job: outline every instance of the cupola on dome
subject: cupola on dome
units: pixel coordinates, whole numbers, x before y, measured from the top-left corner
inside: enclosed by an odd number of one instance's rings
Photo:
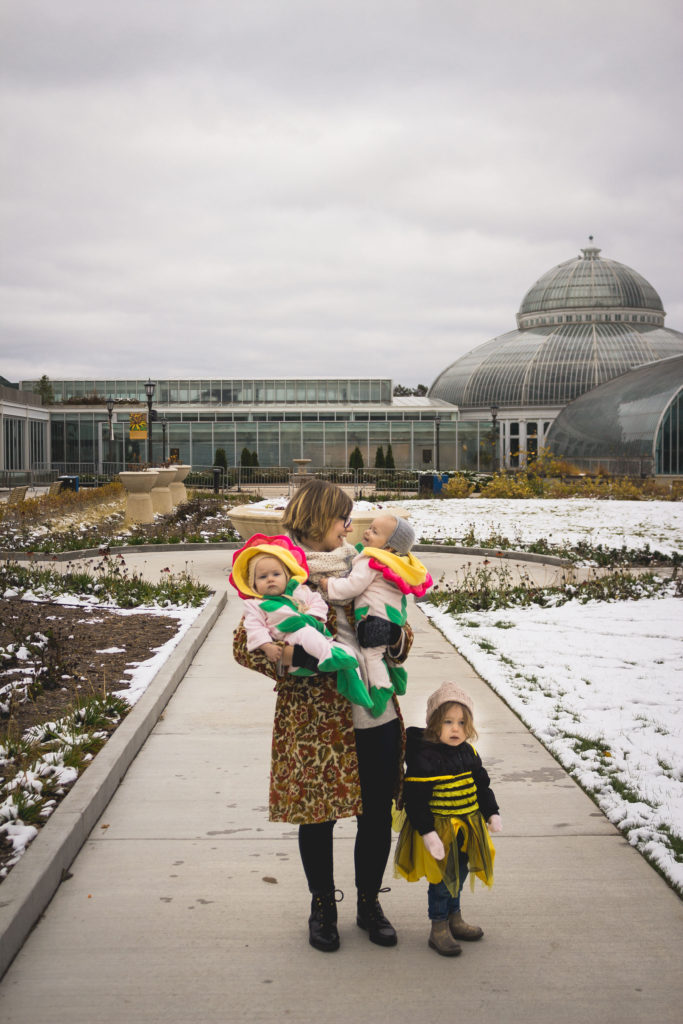
[[[581,310],[586,311],[610,310],[614,313],[621,312],[621,321],[635,320],[639,313],[658,313],[659,317],[651,317],[648,321],[663,324],[665,314],[660,296],[649,282],[633,269],[616,261],[602,258],[599,248],[591,246],[582,250],[581,256],[563,263],[544,274],[529,290],[523,300],[517,315],[517,323],[520,328],[534,326],[539,323],[539,315]]]

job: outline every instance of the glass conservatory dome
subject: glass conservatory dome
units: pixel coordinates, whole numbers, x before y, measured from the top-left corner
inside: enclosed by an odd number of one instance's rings
[[[433,382],[428,395],[465,408],[488,410],[492,402],[505,407],[561,407],[589,390],[640,365],[683,353],[683,334],[664,328],[665,313],[657,291],[637,272],[615,261],[601,258],[600,250],[590,245],[581,255],[548,271],[527,291],[517,316],[518,329],[488,341],[448,366]]]

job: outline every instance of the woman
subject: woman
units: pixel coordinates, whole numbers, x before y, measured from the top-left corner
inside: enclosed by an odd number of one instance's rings
[[[270,790],[270,820],[299,824],[299,850],[312,899],[308,941],[319,951],[333,951],[339,948],[333,867],[333,831],[336,819],[356,815],[358,827],[354,853],[358,926],[367,931],[372,942],[388,947],[397,944],[396,932],[383,913],[378,897],[391,845],[391,805],[403,761],[404,729],[395,697],[379,718],[337,694],[335,675],[319,674],[308,677],[278,676],[276,667],[259,651],[247,652],[242,623],[235,633],[234,652],[238,663],[275,678],[277,697],[273,735]],[[345,540],[351,528],[352,501],[338,486],[313,478],[300,487],[286,508],[281,525],[306,553],[311,588],[324,576],[347,576],[357,550]],[[362,667],[362,653],[356,641],[352,605],[331,606],[327,624],[334,637],[352,648]],[[396,640],[389,652],[396,663],[404,660],[413,641],[410,627],[396,627]],[[283,649],[282,664],[316,669],[317,664],[297,645]]]

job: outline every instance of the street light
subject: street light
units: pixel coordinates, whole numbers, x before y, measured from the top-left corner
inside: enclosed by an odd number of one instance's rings
[[[498,421],[499,407],[495,402],[491,404],[490,409],[493,427],[494,441],[494,448],[493,469],[494,473],[498,471],[499,465]]]
[[[436,470],[437,474],[440,473],[440,416],[437,412],[435,419],[436,435]]]
[[[164,415],[160,417],[162,429],[162,462],[165,463],[167,459],[166,454],[167,421]]]
[[[110,474],[112,471],[112,452],[113,430],[113,414],[114,402],[110,395],[106,402],[106,406],[109,424],[108,443],[108,461],[110,464]]]
[[[147,396],[148,414],[148,462],[151,468],[153,462],[152,455],[152,404],[156,384],[149,379],[145,385],[145,391]]]

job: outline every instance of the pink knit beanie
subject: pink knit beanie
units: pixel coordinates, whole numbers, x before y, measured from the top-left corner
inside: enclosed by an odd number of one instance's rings
[[[474,718],[474,708],[472,699],[466,692],[461,689],[453,682],[445,682],[428,698],[427,705],[426,720],[428,724],[435,711],[443,704],[450,702],[456,702],[468,708]]]

